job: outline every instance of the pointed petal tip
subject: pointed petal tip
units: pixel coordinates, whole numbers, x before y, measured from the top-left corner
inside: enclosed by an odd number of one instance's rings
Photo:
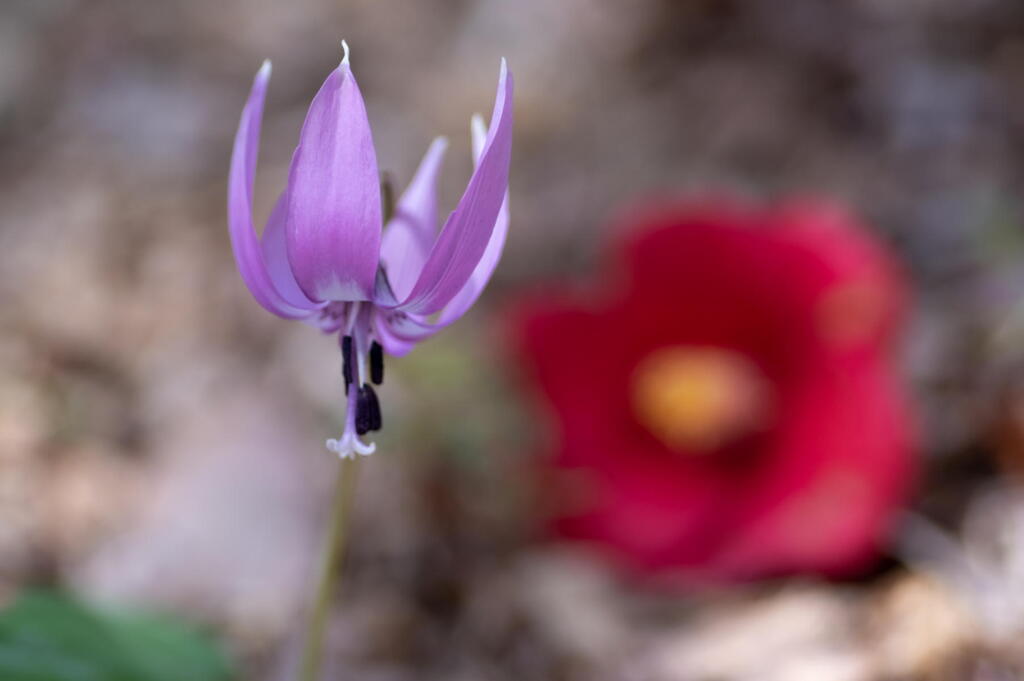
[[[258,83],[266,83],[270,78],[272,70],[271,60],[265,59],[262,64],[256,75],[255,80]]]
[[[513,79],[508,66],[507,61],[503,56],[501,59],[499,74],[499,81],[502,85],[507,83],[510,87]]]
[[[348,45],[346,40],[342,39],[341,44],[343,51],[343,58],[340,65],[348,65],[350,61],[350,49]]]
[[[514,79],[508,67],[506,59],[502,57],[500,66],[498,84],[497,83],[498,96],[510,100],[514,86]],[[495,122],[492,120],[492,124]]]

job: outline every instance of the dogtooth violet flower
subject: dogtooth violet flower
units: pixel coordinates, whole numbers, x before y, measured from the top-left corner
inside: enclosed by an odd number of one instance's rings
[[[439,137],[431,144],[387,224],[383,224],[380,178],[371,132],[362,96],[350,67],[348,46],[343,40],[344,58],[326,79],[310,105],[291,163],[286,187],[273,208],[261,237],[254,232],[252,198],[263,107],[271,68],[268,60],[257,73],[234,141],[228,188],[228,222],[233,251],[241,276],[259,305],[284,319],[303,320],[340,339],[347,406],[343,435],[327,441],[327,448],[344,458],[373,453],[375,446],[360,437],[381,427],[381,411],[373,385],[383,380],[383,353],[400,356],[461,317],[476,301],[500,259],[508,227],[507,189],[511,148],[513,79],[502,59],[496,97],[489,126],[474,115],[471,126],[474,169],[462,197],[438,234],[436,185],[447,142]]]

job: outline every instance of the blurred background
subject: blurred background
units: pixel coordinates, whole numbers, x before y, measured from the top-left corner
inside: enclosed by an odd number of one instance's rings
[[[113,0],[5,0],[0,6],[0,602],[10,603],[27,587],[62,587],[98,603],[125,603],[174,614],[218,639],[242,679],[286,679],[294,668],[336,464],[321,442],[337,434],[343,407],[337,343],[306,326],[274,319],[250,299],[232,260],[225,219],[226,177],[232,140],[252,77],[265,57],[274,61],[256,188],[256,216],[265,218],[283,182],[306,107],[348,40],[382,166],[403,185],[436,133],[453,142],[442,180],[442,211],[453,207],[469,173],[469,115],[490,110],[500,57],[507,57],[517,81],[509,243],[491,286],[467,318],[389,367],[381,395],[387,423],[374,456],[364,461],[344,582],[328,637],[328,679],[747,680],[1024,679],[1024,497],[1014,482],[1024,470],[1024,237],[1019,196],[1024,184],[1024,6],[1017,0],[706,0],[617,3],[604,0],[350,0],[129,2]],[[921,474],[898,538],[871,572],[853,581],[798,576],[736,586],[662,592],[571,546],[544,540],[528,461],[546,446],[548,423],[503,337],[505,308],[539,282],[593,277],[601,268],[615,214],[645,196],[691,194],[709,189],[762,200],[793,194],[828,196],[852,205],[901,262],[913,287],[913,309],[899,357],[920,424]]]

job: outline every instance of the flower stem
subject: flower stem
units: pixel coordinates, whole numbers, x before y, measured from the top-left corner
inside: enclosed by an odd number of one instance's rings
[[[355,459],[341,459],[333,497],[331,514],[322,558],[319,582],[316,599],[310,611],[303,650],[300,677],[300,681],[317,681],[320,674],[324,632],[333,597],[339,581],[340,567],[348,532],[348,519],[355,490],[357,467]]]

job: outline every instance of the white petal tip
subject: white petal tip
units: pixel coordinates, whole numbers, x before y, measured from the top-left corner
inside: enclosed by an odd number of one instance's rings
[[[269,78],[271,74],[272,68],[271,62],[269,59],[265,59],[262,64],[257,74],[257,77],[264,80]]]
[[[342,39],[341,44],[343,51],[343,58],[341,64],[345,65],[349,65],[350,53],[350,49],[346,41]]]
[[[470,126],[471,124],[471,131],[474,135],[479,134],[486,134],[486,128],[484,120],[481,114],[475,112],[471,117]]]
[[[507,72],[507,63],[506,59],[502,56],[500,64],[500,73],[503,78]]]
[[[445,136],[438,136],[432,141],[432,146],[440,150],[446,150],[449,145],[449,139]]]

